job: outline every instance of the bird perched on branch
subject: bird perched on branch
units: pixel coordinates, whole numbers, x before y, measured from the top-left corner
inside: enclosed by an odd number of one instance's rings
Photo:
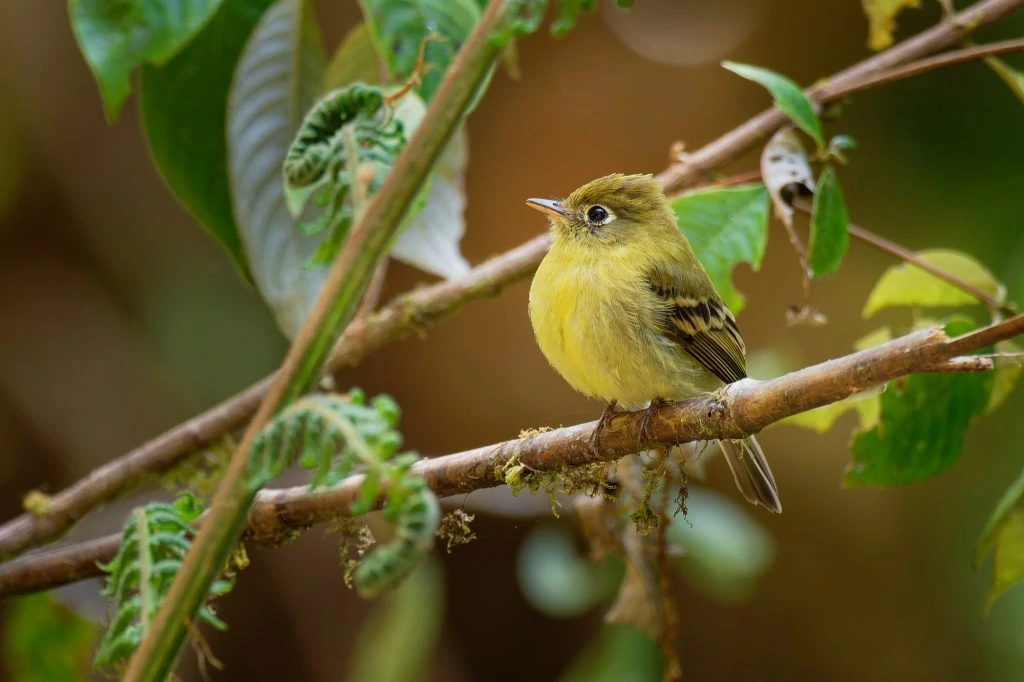
[[[540,349],[557,372],[578,391],[609,403],[594,434],[594,448],[616,404],[632,411],[647,407],[647,419],[661,403],[695,397],[746,377],[744,344],[732,313],[728,310],[685,236],[679,231],[673,211],[658,182],[650,175],[614,174],[592,181],[560,200],[531,198],[526,204],[548,215],[553,244],[535,274],[530,292],[529,313]],[[776,483],[758,442],[752,437],[741,440],[719,442],[739,489],[749,502],[782,512]]]

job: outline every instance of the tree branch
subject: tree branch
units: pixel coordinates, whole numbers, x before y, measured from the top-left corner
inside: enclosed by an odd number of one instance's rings
[[[277,375],[267,377],[220,404],[91,472],[88,476],[50,498],[48,513],[36,516],[26,513],[0,526],[0,559],[9,559],[30,548],[54,540],[93,509],[152,476],[167,471],[191,453],[208,446],[225,433],[241,426],[253,415]],[[343,335],[326,366],[329,372],[355,364],[375,349],[456,312],[463,304],[500,293],[506,286],[531,274],[547,250],[547,236],[541,236],[474,269],[466,278],[429,287],[398,299],[367,320],[354,322]],[[899,73],[901,65],[957,43],[971,31],[997,21],[1024,4],[1024,0],[983,0],[965,11],[812,87],[806,92],[823,104],[861,89],[872,79],[890,82],[878,74],[888,70]],[[698,183],[714,168],[733,160],[788,121],[782,113],[774,108],[761,113],[657,175],[669,194]],[[929,69],[978,58],[983,54],[975,51],[969,58],[963,51],[916,63],[932,62]],[[972,49],[1006,50],[1011,41]]]
[[[883,252],[893,256],[929,273],[968,294],[995,311],[999,311],[1005,315],[1014,315],[1016,312],[980,289],[938,266],[933,264],[922,258],[916,253],[899,244],[852,223],[848,223],[848,231],[850,235]],[[812,213],[812,208],[806,201],[798,200],[793,203],[794,208],[808,215]]]
[[[805,90],[809,97],[820,104],[832,102],[858,90],[858,84],[877,75],[956,44],[973,31],[997,21],[1024,5],[1024,0],[982,0],[953,17],[948,18],[917,35],[869,58]],[[708,172],[733,160],[784,125],[789,120],[776,107],[764,111],[695,152],[686,155],[657,176],[668,192],[676,192],[701,181]]]
[[[559,471],[566,467],[612,461],[635,452],[673,444],[749,436],[787,417],[835,402],[911,373],[941,371],[978,371],[991,368],[991,360],[964,355],[1024,333],[1024,314],[952,339],[939,328],[918,331],[880,345],[768,380],[743,379],[709,395],[660,407],[645,432],[641,427],[643,412],[615,413],[601,436],[599,453],[590,448],[596,421],[553,430],[460,453],[423,460],[412,467],[439,497],[468,494],[472,491],[505,484],[502,469],[510,463],[522,464],[531,472]],[[334,487],[312,491],[307,486],[260,491],[249,511],[247,535],[258,543],[274,545],[292,537],[297,530],[347,515],[364,478],[352,475]],[[0,597],[41,590],[100,574],[95,562],[109,560],[116,552],[121,536],[112,536],[16,560],[0,566]]]

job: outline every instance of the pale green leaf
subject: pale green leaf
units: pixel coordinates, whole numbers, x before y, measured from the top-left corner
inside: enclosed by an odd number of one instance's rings
[[[226,123],[228,94],[237,61],[251,31],[272,0],[223,0],[221,7],[196,37],[180,52],[163,66],[144,66],[140,86],[142,121],[151,153],[159,171],[175,195],[211,234],[230,254],[241,271],[248,272],[245,256],[233,215],[228,170]]]
[[[229,95],[227,117],[227,137],[230,181],[234,212],[254,282],[285,334],[291,339],[298,332],[323,284],[326,272],[302,269],[322,240],[299,231],[285,204],[281,168],[285,155],[301,119],[314,100],[321,84],[324,57],[317,29],[309,13],[308,3],[297,0],[279,0],[266,12],[250,36],[239,59]]]
[[[361,82],[372,85],[382,84],[383,66],[376,52],[372,36],[366,23],[360,23],[349,31],[336,50],[326,69],[321,91],[326,92],[344,87],[354,82]]]
[[[473,0],[361,0],[367,25],[377,48],[377,53],[386,59],[390,77],[400,81],[408,78],[414,73],[421,43],[430,36],[436,34],[425,46],[425,60],[427,68],[416,88],[423,101],[429,102],[459,48],[468,37],[480,16],[480,10]]]
[[[678,566],[695,587],[715,598],[728,603],[741,603],[751,597],[759,579],[774,562],[775,548],[771,537],[753,517],[747,506],[742,506],[725,497],[703,489],[690,489],[687,499],[687,514],[675,516],[671,521],[667,532],[669,541],[684,552]]]
[[[532,531],[520,549],[517,562],[517,577],[521,592],[530,604],[539,611],[553,617],[567,618],[581,615],[594,607],[612,592],[617,581],[610,573],[577,552],[575,540],[570,533],[560,526],[544,525]]]
[[[469,271],[470,265],[460,251],[460,244],[466,228],[464,214],[466,202],[465,187],[465,171],[468,161],[468,136],[463,126],[455,131],[452,139],[442,152],[435,165],[422,209],[402,228],[390,252],[392,257],[432,274],[449,279],[461,276]]]
[[[897,306],[924,307],[954,307],[978,303],[975,297],[921,269],[909,263],[904,263],[890,268],[882,275],[867,299],[862,314],[865,318],[885,308]],[[1005,296],[1005,288],[987,269],[971,256],[957,251],[940,249],[918,252],[921,259],[951,274],[1001,302]]]
[[[588,645],[559,678],[559,682],[661,682],[664,664],[658,643],[639,630],[625,625],[605,624],[600,629],[594,641]]]
[[[808,257],[809,264],[815,277],[836,272],[845,254],[848,244],[848,225],[849,221],[844,199],[836,174],[831,166],[827,166],[819,178],[813,200]]]
[[[804,412],[796,414],[779,421],[778,423],[804,428],[822,434],[828,432],[843,415],[851,411],[857,411],[861,430],[872,428],[876,424],[879,410],[880,391],[876,389],[856,394],[846,399]]]
[[[986,553],[991,549],[993,556],[992,578],[986,601],[986,608],[990,606],[1002,593],[1024,578],[1024,472],[1023,472],[1004,494],[987,522],[976,547],[972,562],[977,571]]]
[[[10,599],[4,603],[5,616],[3,626],[3,668],[9,676],[9,682],[63,682],[89,679],[89,665],[91,654],[99,633],[94,625],[54,599],[51,594],[46,592]]]
[[[760,267],[766,245],[766,228],[769,206],[768,192],[761,183],[734,187],[697,191],[679,197],[672,202],[680,230],[688,238],[726,305],[737,315],[744,305],[744,297],[732,286],[731,273],[734,266],[746,261],[756,272]]]
[[[896,26],[895,20],[898,14],[905,8],[920,8],[920,0],[861,0],[863,9],[869,21],[869,31],[868,46],[873,50],[879,50],[889,47],[893,42],[893,36]]]
[[[964,435],[971,421],[985,411],[990,395],[993,377],[988,373],[936,373],[912,375],[889,383],[882,395],[878,424],[873,428],[856,434],[852,446],[853,461],[847,468],[844,484],[850,486],[892,486],[903,485],[936,475],[951,467],[961,457]],[[957,318],[946,325],[946,333],[952,337],[973,329],[973,323]]]
[[[224,0],[69,0],[69,12],[72,28],[79,46],[98,84],[107,119],[111,123],[117,119],[121,108],[131,89],[130,78],[134,70],[145,63],[163,64],[189,43],[212,17]]]
[[[819,149],[823,149],[825,145],[824,134],[821,123],[812,104],[797,84],[789,78],[760,67],[725,61],[722,66],[742,77],[760,84],[770,92],[778,108],[817,143]]]

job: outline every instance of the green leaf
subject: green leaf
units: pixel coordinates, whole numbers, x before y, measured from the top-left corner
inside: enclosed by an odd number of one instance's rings
[[[327,272],[306,270],[302,267],[316,251],[322,239],[300,232],[286,205],[281,169],[288,148],[303,116],[315,100],[323,78],[324,55],[319,35],[310,10],[310,1],[278,0],[261,18],[241,53],[230,88],[227,115],[227,146],[230,184],[235,217],[253,280],[285,335],[294,339],[323,285]]]
[[[822,434],[830,431],[840,417],[850,411],[856,411],[859,417],[861,429],[869,429],[877,423],[880,395],[880,391],[867,391],[837,402],[791,416],[777,422],[806,429]]]
[[[411,574],[405,583],[390,595],[385,596],[379,606],[370,615],[356,637],[353,653],[352,669],[348,678],[353,682],[415,682],[426,679],[425,674],[433,657],[441,635],[445,607],[443,574],[438,561],[427,561]]]
[[[962,454],[964,434],[974,417],[983,414],[988,404],[993,378],[989,373],[936,373],[909,376],[902,380],[890,382],[882,395],[879,422],[873,429],[856,434],[852,445],[853,461],[847,468],[844,484],[850,486],[878,486],[883,487],[903,485],[939,474],[954,464]],[[974,325],[963,319],[956,319],[946,324],[946,334],[955,336],[971,330]]]
[[[987,523],[976,547],[972,562],[976,571],[980,566],[986,553],[991,549],[993,554],[993,572],[986,604],[986,609],[1007,589],[1024,578],[1024,471],[1004,494]]]
[[[658,643],[639,630],[625,625],[606,624],[601,626],[597,636],[559,678],[559,682],[658,682],[662,680],[663,660]]]
[[[818,180],[813,200],[812,214],[810,223],[809,264],[815,277],[836,272],[845,254],[848,244],[848,216],[841,188],[832,166],[826,166]]]
[[[1010,89],[1013,94],[1024,103],[1024,73],[1011,67],[1002,60],[995,57],[988,57],[984,61],[1000,78]]]
[[[272,0],[224,0],[219,10],[190,44],[162,67],[144,66],[140,85],[142,121],[151,153],[159,171],[175,195],[228,252],[240,270],[247,274],[248,270],[239,234],[233,217],[227,165],[227,99],[235,66],[251,31]]]
[[[797,84],[784,76],[760,67],[725,61],[721,66],[744,78],[758,83],[770,91],[778,108],[816,142],[819,150],[823,149],[825,145],[824,134],[821,123],[812,104]]]
[[[4,642],[4,667],[10,676],[10,682],[60,682],[89,679],[89,660],[99,633],[94,625],[54,599],[49,592],[10,599],[5,603]]]
[[[889,268],[878,281],[867,299],[861,315],[866,318],[885,308],[897,306],[924,307],[954,307],[978,303],[973,296],[921,269],[909,263],[903,263]],[[951,274],[1001,302],[1005,296],[1005,287],[983,266],[971,256],[957,251],[940,249],[917,252],[919,258]]]
[[[682,548],[683,554],[678,566],[696,588],[714,598],[727,603],[742,603],[752,596],[759,579],[774,562],[775,548],[771,537],[746,508],[725,497],[702,489],[690,489],[687,499],[687,514],[673,517],[667,530],[668,539],[674,547]]]
[[[893,34],[895,30],[895,17],[905,8],[920,8],[920,0],[861,0],[862,7],[869,21],[869,35],[868,44],[871,50],[880,50],[890,46],[894,42]]]
[[[361,0],[365,19],[377,48],[377,53],[386,59],[390,76],[397,80],[405,80],[414,73],[421,43],[433,33],[438,34],[426,44],[424,56],[427,68],[415,90],[425,102],[429,102],[460,46],[468,37],[480,16],[480,10],[472,0]]]
[[[577,552],[574,537],[562,527],[548,524],[540,526],[531,532],[520,549],[517,561],[517,576],[520,590],[528,602],[539,611],[551,617],[566,618],[582,615],[613,593],[619,577],[609,570],[610,564],[596,565]]]
[[[733,187],[698,191],[680,196],[671,203],[680,229],[689,240],[727,306],[736,314],[743,308],[745,298],[732,286],[731,271],[735,265],[746,261],[756,272],[760,267],[765,248],[769,200],[768,192],[761,183]]]
[[[133,71],[142,64],[163,64],[181,50],[213,16],[223,0],[69,0],[69,12],[72,28],[81,51],[98,84],[108,122],[113,123],[118,118],[120,110],[131,89],[130,78]]]
[[[321,91],[326,92],[344,87],[354,82],[361,82],[372,85],[381,84],[382,64],[376,50],[370,30],[364,21],[353,27],[341,42],[327,66]]]

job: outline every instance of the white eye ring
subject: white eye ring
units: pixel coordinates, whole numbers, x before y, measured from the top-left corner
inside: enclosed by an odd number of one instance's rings
[[[615,214],[604,206],[597,204],[588,207],[586,214],[586,219],[588,223],[594,226],[602,226],[607,224],[616,219]]]

